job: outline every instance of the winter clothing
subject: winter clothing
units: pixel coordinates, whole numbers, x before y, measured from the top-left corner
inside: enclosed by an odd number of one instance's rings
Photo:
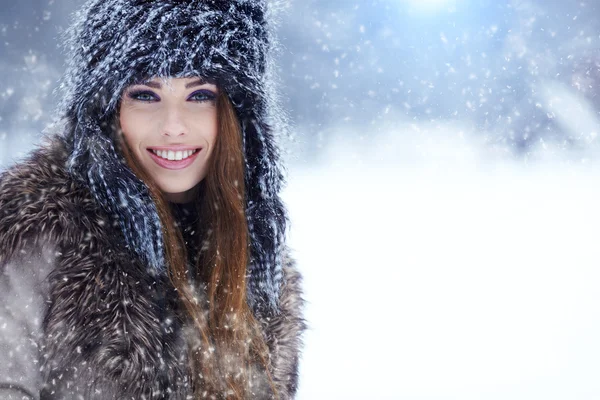
[[[241,125],[245,161],[246,211],[251,242],[247,294],[249,304],[262,329],[270,351],[269,368],[282,399],[292,399],[296,391],[301,335],[306,328],[303,316],[302,279],[284,243],[286,212],[279,195],[283,180],[278,151],[272,132],[285,130],[272,86],[270,56],[274,41],[267,23],[268,9],[263,1],[247,0],[90,0],[77,15],[66,41],[68,68],[61,86],[64,98],[57,111],[62,131],[20,163],[0,175],[0,350],[5,357],[0,366],[0,399],[183,399],[191,395],[185,330],[189,328],[176,317],[181,307],[166,272],[160,220],[147,188],[129,169],[113,145],[115,139],[112,124],[123,88],[144,78],[200,76],[219,85],[231,99]],[[190,221],[184,210],[172,204],[177,219],[185,227]],[[266,398],[260,395],[263,382],[256,382],[257,399]],[[183,236],[187,243],[192,232],[184,228]],[[188,268],[193,268],[193,252],[191,248]]]
[[[175,316],[177,295],[164,275],[149,275],[145,263],[128,248],[117,215],[108,213],[99,206],[88,188],[72,178],[66,169],[67,145],[63,139],[57,138],[48,146],[37,150],[26,160],[0,175],[0,352],[4,355],[0,367],[0,399],[144,399],[184,399],[188,393],[186,347],[183,335],[184,328]],[[292,260],[283,253],[284,282],[280,288],[279,313],[274,317],[259,319],[270,349],[272,372],[283,399],[292,399],[296,390],[299,353],[304,322],[302,315],[301,277]]]
[[[275,41],[266,18],[269,14],[265,1],[249,0],[91,0],[80,10],[66,36],[68,68],[61,86],[64,92],[57,114],[70,123],[68,128],[73,148],[68,160],[69,172],[92,190],[93,197],[109,212],[117,214],[128,244],[146,261],[149,268],[160,271],[164,267],[159,218],[146,188],[121,162],[111,142],[109,125],[118,105],[119,96],[126,86],[148,77],[159,76],[201,76],[218,84],[231,98],[241,123],[246,164],[247,216],[252,244],[251,261],[249,267],[248,302],[257,314],[271,314],[277,311],[277,296],[282,277],[280,247],[284,245],[286,213],[278,195],[283,181],[279,157],[271,129],[281,132],[285,127],[279,114],[272,82],[271,51]]]
[[[197,265],[199,252],[196,239],[199,237],[198,227],[200,223],[198,215],[194,203],[169,203],[172,212],[177,223],[179,224],[182,234],[185,243],[188,251],[188,260],[191,265]]]

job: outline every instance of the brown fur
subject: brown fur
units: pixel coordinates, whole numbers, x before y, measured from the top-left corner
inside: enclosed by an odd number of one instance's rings
[[[184,399],[191,394],[188,374],[187,349],[184,333],[187,328],[179,317],[180,306],[167,277],[151,276],[132,250],[127,249],[117,221],[97,206],[88,190],[70,178],[65,169],[66,148],[61,138],[55,138],[46,145],[36,150],[26,160],[0,174],[0,285],[7,288],[0,296],[0,302],[10,296],[14,282],[29,281],[41,270],[40,253],[52,255],[42,278],[35,279],[45,283],[26,286],[37,292],[30,295],[45,300],[37,303],[43,318],[42,324],[25,323],[28,337],[38,338],[29,351],[36,351],[41,364],[29,368],[40,372],[28,381],[19,382],[24,389],[40,394],[43,399],[73,399],[78,397],[98,399]],[[301,290],[302,278],[293,261],[284,254],[284,283],[281,288],[280,315],[269,320],[259,320],[270,351],[270,369],[281,399],[293,399],[298,383],[298,360],[302,345],[301,335],[306,328],[302,313],[304,303]],[[13,310],[9,315],[0,314],[0,319],[19,318],[19,310]],[[0,376],[0,380],[13,384],[16,378]]]

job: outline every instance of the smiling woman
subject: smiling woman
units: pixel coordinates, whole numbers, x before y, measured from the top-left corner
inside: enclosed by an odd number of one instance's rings
[[[285,243],[287,213],[279,194],[284,179],[274,132],[285,127],[268,123],[277,107],[267,68],[273,37],[268,27],[267,5],[264,1],[160,0],[90,0],[85,4],[67,34],[68,67],[62,86],[64,91],[56,125],[62,128],[23,162],[0,174],[0,353],[7,355],[0,365],[0,398],[57,399],[293,399],[297,390],[301,336],[306,327],[303,316],[302,279]]]
[[[192,200],[197,186],[206,176],[210,159],[216,143],[217,135],[217,99],[220,93],[216,86],[194,78],[163,78],[164,85],[155,80],[125,88],[119,108],[119,124],[125,141],[142,167],[156,183],[170,202],[185,203]]]

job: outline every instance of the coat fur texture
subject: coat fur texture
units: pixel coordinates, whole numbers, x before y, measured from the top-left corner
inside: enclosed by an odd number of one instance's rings
[[[117,219],[98,206],[89,189],[72,178],[67,171],[68,146],[63,138],[55,137],[45,145],[32,152],[28,158],[0,175],[0,346],[0,351],[7,355],[0,370],[0,398],[68,399],[191,399],[188,377],[185,328],[176,317],[177,295],[163,274],[151,275],[142,259],[127,244]],[[270,350],[270,369],[281,399],[293,399],[298,383],[298,364],[302,343],[301,336],[306,327],[302,312],[304,303],[301,290],[302,277],[287,254],[283,255],[283,279],[279,293],[279,308],[276,315],[259,319]],[[263,393],[260,378],[257,382],[256,399],[269,398]]]

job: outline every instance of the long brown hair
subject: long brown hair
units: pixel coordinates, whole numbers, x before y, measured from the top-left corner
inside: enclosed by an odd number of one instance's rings
[[[204,188],[202,195],[196,197],[195,202],[202,226],[198,226],[199,238],[199,256],[194,277],[187,268],[187,253],[181,231],[176,225],[167,200],[159,188],[135,158],[120,133],[117,141],[126,161],[134,173],[145,182],[156,205],[162,225],[166,261],[170,280],[176,289],[185,313],[184,318],[188,323],[189,331],[187,335],[192,386],[195,398],[233,399],[264,398],[278,398],[276,388],[269,370],[269,351],[258,322],[254,317],[246,300],[246,271],[249,255],[249,237],[245,209],[244,163],[240,125],[232,105],[226,94],[221,89],[217,100],[218,132],[207,175],[203,182]]]

